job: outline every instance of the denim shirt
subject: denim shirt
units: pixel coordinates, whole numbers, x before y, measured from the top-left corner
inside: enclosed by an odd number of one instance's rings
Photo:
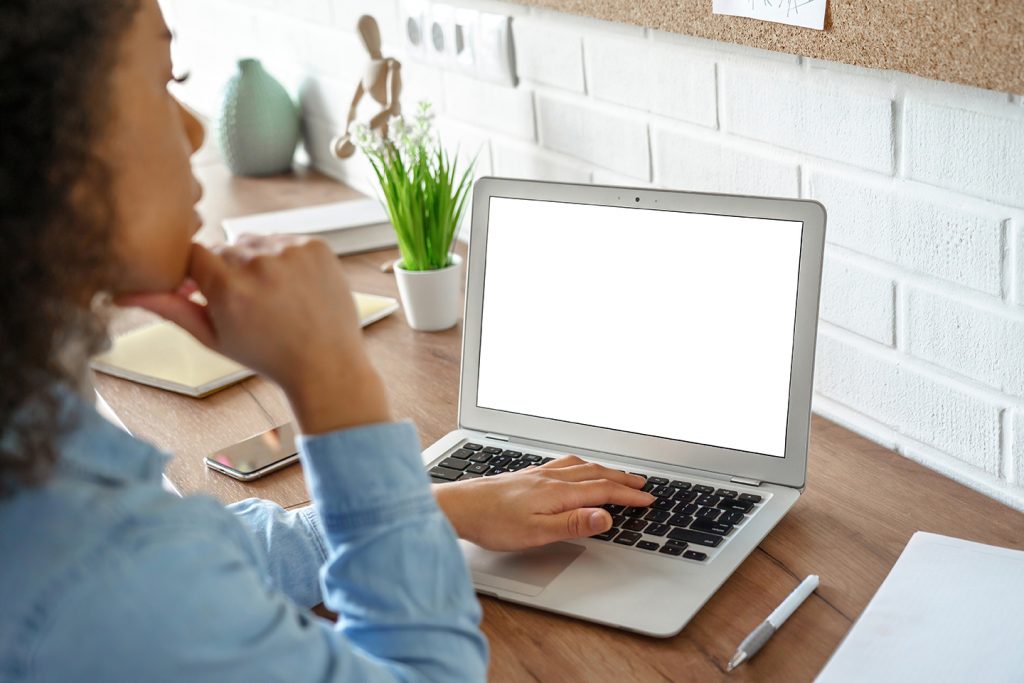
[[[40,487],[25,487],[0,502],[0,681],[456,681],[484,680],[488,646],[478,627],[481,615],[454,533],[430,493],[414,428],[407,423],[373,425],[300,439],[301,460],[315,507],[289,512],[267,501],[250,499],[226,508],[207,496],[175,497],[160,486],[166,456],[109,424],[77,396],[69,401],[79,416],[76,427],[59,441],[60,460],[51,477]],[[322,601],[340,616],[336,624],[317,617],[308,608]]]

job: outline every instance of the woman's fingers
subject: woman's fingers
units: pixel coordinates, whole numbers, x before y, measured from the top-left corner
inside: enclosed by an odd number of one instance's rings
[[[645,478],[593,463],[587,463],[577,457],[575,462],[571,462],[545,472],[549,476],[564,481],[582,481],[598,479],[608,479],[624,485],[639,489],[645,484]],[[541,468],[545,468],[559,461],[555,460]]]
[[[588,480],[580,482],[568,482],[559,487],[558,494],[560,503],[559,507],[563,510],[588,506],[598,506],[610,503],[632,507],[648,507],[657,499],[652,495],[610,480]]]
[[[565,455],[557,458],[541,466],[544,469],[558,469],[586,463],[586,461],[575,455]]]
[[[146,309],[182,327],[203,344],[211,348],[217,349],[217,337],[205,307],[178,293],[172,294],[145,294],[129,295],[118,297],[115,302],[121,306],[135,306]]]

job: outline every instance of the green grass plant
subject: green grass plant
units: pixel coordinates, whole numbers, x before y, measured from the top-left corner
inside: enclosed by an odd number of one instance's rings
[[[378,181],[382,198],[397,236],[402,268],[411,271],[435,270],[450,266],[455,236],[464,212],[472,183],[472,161],[461,175],[457,169],[457,155],[449,155],[432,131],[430,103],[421,101],[411,126],[401,116],[390,119],[386,138],[371,132],[364,126],[357,126],[353,133],[356,145],[366,154]]]

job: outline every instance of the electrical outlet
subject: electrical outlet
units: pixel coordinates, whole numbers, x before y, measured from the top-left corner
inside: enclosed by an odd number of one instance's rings
[[[402,43],[408,57],[446,69],[461,72],[478,78],[510,85],[516,84],[510,17],[452,5],[442,2],[430,2],[426,0],[400,0],[400,20],[403,26]]]
[[[426,45],[427,35],[429,31],[427,19],[428,15],[428,4],[422,0],[402,0],[400,7],[400,13],[401,43],[407,55],[422,61],[426,61],[427,57]]]

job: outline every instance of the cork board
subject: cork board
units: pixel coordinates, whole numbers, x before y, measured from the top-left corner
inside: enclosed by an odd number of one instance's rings
[[[712,15],[711,0],[516,0],[522,4],[705,38],[868,67],[897,70],[929,78],[1024,95],[1024,0],[828,0],[824,32],[732,16]]]

